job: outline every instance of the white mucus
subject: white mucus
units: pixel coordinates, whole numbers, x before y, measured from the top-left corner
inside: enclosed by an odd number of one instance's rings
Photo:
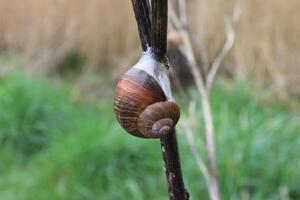
[[[145,51],[140,59],[137,64],[136,64],[132,67],[143,71],[144,71],[151,76],[158,82],[162,89],[168,101],[174,101],[171,90],[169,76],[168,78],[166,66],[162,63],[154,59],[151,48],[149,48]]]

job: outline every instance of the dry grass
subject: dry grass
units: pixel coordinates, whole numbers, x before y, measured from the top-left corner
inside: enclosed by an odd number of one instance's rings
[[[124,55],[129,54],[128,49],[137,49],[137,45],[135,23],[131,11],[130,13],[131,6],[127,1],[121,0],[89,0],[88,2],[84,0],[26,0],[21,3],[17,0],[0,0],[0,48],[6,50],[17,51],[32,58],[42,60],[43,62],[52,66],[70,52],[75,51],[84,57],[87,61],[87,66],[92,66],[99,65],[104,66],[114,62]]]
[[[268,0],[264,1],[256,0],[241,0],[241,6],[242,12],[241,19],[237,27],[237,39],[234,49],[225,62],[226,70],[231,73],[245,76],[265,84],[279,92],[282,97],[286,97],[289,94],[300,95],[300,38],[299,40],[300,30],[299,22],[300,16],[300,1],[296,0],[283,1],[279,0]],[[194,38],[194,42],[199,44],[196,46],[206,46],[208,57],[213,58],[219,49],[225,37],[224,28],[224,20],[222,16],[231,14],[234,6],[234,1],[227,1],[213,0],[209,1],[205,0],[197,0],[190,4],[190,17],[192,24],[191,28]]]
[[[247,2],[244,16],[239,28],[239,36],[234,53],[234,58],[237,70],[241,73],[255,77],[259,80],[271,80],[271,87],[277,89],[281,95],[285,96],[289,93],[300,95],[300,38],[299,40],[300,30],[299,22],[300,16],[300,1],[296,0],[283,1],[279,0],[267,0],[265,1],[254,0]]]
[[[46,66],[42,70],[55,70],[56,63],[60,61],[71,52],[75,52],[81,55],[86,61],[86,67],[96,67],[105,72],[108,66],[121,66],[133,61],[139,54],[139,47],[136,27],[131,7],[130,1],[118,0],[26,0],[22,1],[16,0],[0,0],[0,50],[18,52],[31,60],[39,60]],[[279,0],[242,0],[242,17],[237,28],[237,40],[234,49],[225,62],[226,69],[234,74],[238,73],[248,77],[252,77],[277,89],[282,95],[291,94],[300,94],[300,28],[299,24],[300,14],[300,0],[294,0],[285,1]],[[231,12],[234,0],[228,1],[214,0],[193,0],[188,3],[190,27],[194,40],[198,47],[203,46],[207,49],[208,58],[212,58],[216,53],[224,39],[224,15]]]

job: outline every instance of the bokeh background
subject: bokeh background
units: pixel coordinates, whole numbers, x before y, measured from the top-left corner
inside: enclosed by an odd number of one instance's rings
[[[137,139],[126,134],[115,121],[112,108],[115,82],[122,73],[137,61],[141,53],[136,24],[129,0],[0,0],[0,199],[6,200],[25,199],[138,199],[167,199],[167,189],[158,141]],[[224,199],[258,200],[272,199],[277,200],[300,199],[300,67],[300,11],[300,0],[241,0],[241,21],[235,26],[236,38],[234,46],[222,65],[220,73],[213,90],[211,99],[215,122],[218,163],[221,189]],[[235,1],[207,0],[188,0],[188,26],[197,56],[201,48],[205,48],[209,59],[213,59],[225,40],[224,16],[232,11]],[[195,161],[188,147],[184,131],[179,123],[178,134],[184,179],[193,199],[208,199],[206,187]],[[201,101],[192,84],[184,88],[196,102]],[[176,98],[181,105],[183,114],[181,120],[186,120],[187,106],[180,96],[175,93]],[[204,127],[195,127],[194,132],[201,144],[199,134]],[[201,108],[197,107],[197,113],[201,119]]]

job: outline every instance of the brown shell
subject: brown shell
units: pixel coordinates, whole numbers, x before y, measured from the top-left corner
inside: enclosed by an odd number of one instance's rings
[[[125,130],[131,134],[140,137],[146,137],[145,135],[141,134],[137,128],[137,123],[139,115],[150,105],[158,102],[167,101],[163,91],[155,79],[143,71],[135,68],[131,68],[118,82],[116,88],[115,94],[114,109],[116,117],[118,121]]]
[[[153,138],[158,138],[164,135],[169,133],[171,128],[174,128],[180,117],[180,110],[178,106],[175,102],[169,101],[165,101],[163,102],[159,102],[151,105],[146,108],[140,115],[137,123],[138,129],[142,135],[145,135],[146,137]]]
[[[134,136],[146,138],[158,138],[169,133],[171,128],[174,128],[180,116],[180,110],[176,103],[171,101],[167,101],[163,91],[155,79],[144,71],[132,67],[119,81],[117,84],[115,94],[114,109],[117,120],[126,131]]]

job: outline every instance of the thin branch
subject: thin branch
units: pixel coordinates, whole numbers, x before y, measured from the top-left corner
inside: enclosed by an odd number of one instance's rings
[[[139,33],[142,47],[143,51],[146,51],[149,46],[151,46],[151,27],[150,12],[150,8],[149,1],[147,0],[132,0],[132,3],[136,19],[138,26]]]
[[[187,24],[186,8],[186,1],[184,0],[178,0],[179,16],[181,23],[185,28]]]
[[[226,34],[226,41],[223,47],[218,54],[214,60],[207,76],[206,83],[206,89],[209,94],[210,94],[212,85],[218,71],[227,54],[228,54],[233,46],[235,38],[235,34],[233,26],[232,20],[227,17],[225,18]]]
[[[182,124],[183,129],[187,138],[188,144],[192,153],[196,160],[198,167],[200,171],[204,177],[207,184],[208,186],[210,182],[210,174],[207,167],[205,163],[202,159],[199,153],[198,152],[194,141],[195,141],[193,134],[193,132],[188,124],[184,122]],[[190,108],[189,111],[190,115],[193,115],[192,111]],[[195,103],[193,102],[189,105],[195,105]]]
[[[213,119],[212,115],[211,108],[208,96],[201,73],[197,64],[188,33],[185,30],[181,32],[182,35],[183,43],[179,48],[181,52],[185,55],[189,63],[190,69],[194,77],[195,83],[201,98],[201,100],[203,111],[203,115],[205,123],[205,128],[207,151],[206,151],[212,175],[211,182],[209,190],[214,190],[209,193],[212,200],[219,200],[221,199],[219,190],[218,181],[217,166],[216,162],[217,162],[215,150],[216,149],[214,141],[214,134]]]
[[[241,0],[236,0],[235,3],[233,12],[231,17],[225,17],[225,22],[226,40],[223,47],[222,47],[220,51],[215,58],[211,66],[207,76],[206,84],[206,88],[209,95],[211,91],[212,85],[222,63],[232,48],[234,44],[235,38],[235,32],[234,27],[237,22],[238,24],[241,14]]]
[[[183,126],[188,143],[188,144],[193,155],[196,160],[198,167],[200,171],[204,177],[207,184],[208,185],[210,181],[210,175],[205,163],[202,159],[199,153],[198,152],[194,142],[195,139],[194,138],[192,130],[184,123],[183,122]]]
[[[192,101],[189,106],[189,109],[188,109],[191,120],[191,123],[192,121],[195,125],[196,123],[196,128],[200,129],[201,128],[198,118],[197,120],[197,116],[195,112],[196,108],[196,102],[194,101]],[[202,147],[203,145],[204,149],[203,150],[207,149],[206,148],[206,144],[203,142],[205,139],[205,135],[204,134],[202,135],[201,133],[200,137],[201,138],[200,142]],[[203,132],[205,131],[201,130],[199,131],[203,131]],[[202,137],[203,135],[204,137]]]
[[[179,16],[177,16],[176,12],[170,3],[170,12],[169,16],[171,24],[181,37],[181,42],[179,46],[179,50],[186,58],[195,81],[196,87],[200,95],[203,112],[203,116],[205,124],[206,154],[208,161],[209,171],[195,148],[192,132],[186,125],[185,128],[189,145],[196,160],[199,168],[207,182],[209,194],[211,200],[220,200],[221,196],[218,183],[217,165],[215,141],[213,120],[213,116],[209,99],[209,96],[214,79],[223,61],[233,46],[235,38],[234,26],[239,20],[241,12],[240,5],[240,0],[236,0],[234,10],[231,18],[225,18],[226,32],[226,40],[222,48],[213,61],[208,73],[204,78],[204,71],[201,72],[199,65],[197,63],[190,36],[186,27],[186,10],[185,6],[186,0],[177,0],[177,5],[179,5]],[[202,61],[208,63],[206,59],[201,57]],[[203,52],[200,52],[200,56],[204,56]],[[204,47],[202,51],[206,51]],[[193,116],[193,113],[189,114]]]
[[[180,12],[179,12],[181,17],[179,17],[177,16],[173,6],[170,3],[169,10],[169,20],[172,26],[171,27],[177,31],[182,33],[183,34],[188,34],[187,26],[187,22],[185,24],[183,23],[185,19],[187,21],[186,8],[181,8],[179,7]],[[203,64],[203,68],[200,68],[200,66],[198,66],[201,75],[204,82],[205,82],[204,75],[203,77],[204,73],[203,73],[205,68],[208,64],[208,60],[207,55],[205,48],[201,47],[200,48],[200,54],[201,60]],[[177,0],[179,5],[184,5],[185,7],[186,1],[184,0]]]
[[[202,75],[199,67],[196,61],[195,55],[193,50],[191,41],[187,30],[181,28],[177,31],[181,34],[182,39],[182,43],[179,47],[179,49],[183,55],[185,55],[189,63],[190,69],[194,77],[195,83],[201,98],[201,100],[203,111],[203,115],[205,123],[205,130],[206,137],[207,151],[206,151],[209,164],[211,171],[211,178],[210,183],[208,188],[211,200],[220,200],[221,197],[218,184],[217,163],[215,149],[216,149],[214,141],[214,130],[212,113],[208,95]],[[183,26],[178,19],[174,13],[173,15],[169,15],[173,18],[169,19],[174,23],[171,24],[181,24],[178,28]]]
[[[191,70],[194,77],[195,83],[202,100],[202,105],[203,109],[206,128],[207,137],[206,138],[207,140],[209,159],[212,162],[215,160],[215,150],[214,152],[215,147],[213,137],[214,139],[213,134],[212,115],[210,109],[210,104],[208,98],[208,97],[202,76],[196,61],[194,53],[192,48],[191,41],[187,32],[188,31],[182,30],[180,33],[183,41],[179,48],[179,49],[183,55],[185,55],[189,63],[190,70]],[[172,21],[177,21],[178,18],[173,18]],[[212,164],[212,166],[216,165],[212,163]]]

